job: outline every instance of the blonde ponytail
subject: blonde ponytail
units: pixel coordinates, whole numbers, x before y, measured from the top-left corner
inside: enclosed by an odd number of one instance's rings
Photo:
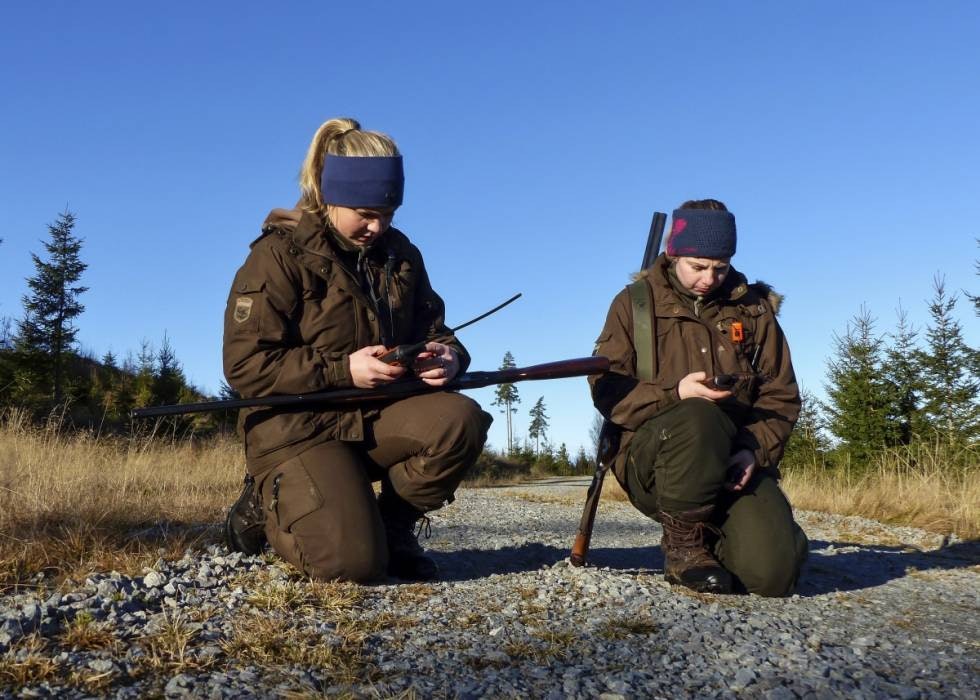
[[[320,182],[326,154],[345,156],[396,156],[400,154],[394,141],[385,134],[373,131],[362,131],[359,122],[351,118],[335,118],[325,122],[319,127],[314,135],[299,174],[299,180],[301,191],[301,207],[308,211],[319,213],[326,218],[327,206],[323,201]]]

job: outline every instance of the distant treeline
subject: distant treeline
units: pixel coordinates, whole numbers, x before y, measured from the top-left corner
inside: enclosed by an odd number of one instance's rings
[[[892,330],[879,332],[871,312],[863,306],[843,332],[835,335],[834,355],[828,359],[824,401],[817,401],[810,391],[803,391],[804,408],[783,462],[788,465],[802,461],[865,463],[879,451],[924,440],[976,449],[980,441],[980,351],[964,341],[962,323],[956,316],[959,293],[950,294],[941,275],[935,275],[926,328],[913,328],[902,309]],[[225,384],[219,397],[208,396],[188,382],[166,333],[157,349],[147,340],[121,360],[109,351],[99,359],[78,353],[76,321],[85,309],[80,300],[87,288],[79,284],[87,265],[81,261],[82,240],[74,235],[75,215],[66,209],[48,228],[45,257],[33,253],[34,274],[29,278],[20,318],[0,317],[0,409],[14,407],[28,411],[39,421],[55,415],[76,427],[117,431],[130,429],[129,412],[138,407],[235,397]],[[547,437],[549,422],[542,396],[529,412],[528,438],[519,446],[510,422],[520,398],[514,385],[499,385],[493,404],[506,416],[508,428],[506,449],[486,456],[486,466],[505,461],[544,473],[579,474],[593,469],[592,454],[582,449],[572,458],[564,445],[552,446]],[[235,415],[197,414],[167,424],[181,432],[208,433],[231,428]],[[964,293],[973,306],[971,316],[980,316],[980,296]],[[508,351],[501,367],[514,366],[514,358]],[[598,432],[595,425],[588,426],[594,443]]]
[[[803,410],[784,457],[786,466],[822,462],[827,466],[868,466],[877,457],[901,447],[924,443],[934,444],[952,457],[948,467],[977,468],[976,458],[980,447],[980,350],[965,343],[962,323],[954,316],[960,294],[949,294],[943,277],[937,274],[933,281],[933,295],[928,307],[930,321],[923,330],[910,325],[906,311],[900,307],[894,329],[879,333],[872,313],[865,306],[852,318],[843,334],[834,334],[835,353],[828,361],[825,385],[826,401],[818,401],[810,391],[803,391]],[[973,305],[973,315],[980,316],[980,297],[965,293]]]
[[[74,235],[76,217],[66,209],[48,229],[50,239],[45,242],[46,256],[32,255],[35,271],[28,279],[28,292],[22,299],[23,310],[20,319],[0,318],[0,408],[15,407],[27,411],[39,422],[53,417],[68,426],[114,432],[130,429],[129,412],[135,408],[162,404],[195,402],[211,398],[188,382],[165,333],[159,349],[144,339],[136,356],[130,354],[121,361],[109,351],[100,359],[80,354],[76,347],[77,319],[85,309],[80,297],[88,289],[79,283],[87,266],[80,258],[82,241]],[[228,427],[234,416],[217,413],[197,415],[167,422],[168,429],[209,433]],[[221,398],[229,398],[234,394],[225,386]]]

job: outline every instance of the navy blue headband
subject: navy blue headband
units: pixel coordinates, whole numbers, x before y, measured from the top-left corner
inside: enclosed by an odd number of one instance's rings
[[[324,203],[353,208],[394,208],[402,205],[404,186],[402,156],[379,157],[339,156],[327,153],[321,177],[321,192]]]
[[[734,215],[726,211],[695,209],[678,209],[673,212],[672,228],[667,241],[666,252],[672,256],[684,256],[723,259],[732,257],[736,252],[737,235]]]

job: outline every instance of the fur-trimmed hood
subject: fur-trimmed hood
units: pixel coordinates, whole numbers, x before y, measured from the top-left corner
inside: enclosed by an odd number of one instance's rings
[[[744,284],[745,288],[752,291],[761,298],[766,300],[775,315],[779,315],[785,296],[774,289],[772,285],[758,279],[752,283],[748,283],[744,275],[732,266],[723,288],[732,288],[731,298],[737,298],[740,287]],[[631,282],[648,277],[658,264],[669,266],[669,262],[666,258],[666,254],[661,254],[649,268],[631,273],[629,277]]]

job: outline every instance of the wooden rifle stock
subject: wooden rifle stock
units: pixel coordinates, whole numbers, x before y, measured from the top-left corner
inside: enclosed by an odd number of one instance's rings
[[[596,470],[588,490],[583,513],[570,555],[570,561],[573,566],[584,566],[589,549],[595,518],[605,476],[618,451],[621,429],[610,421],[604,421],[600,433],[596,459]]]
[[[599,374],[609,370],[609,359],[601,356],[563,360],[520,368],[510,368],[491,372],[480,371],[461,374],[442,387],[433,387],[417,379],[397,381],[376,389],[348,389],[296,395],[280,395],[141,408],[133,410],[131,414],[133,418],[142,418],[236,409],[248,407],[272,407],[277,406],[298,407],[308,405],[334,406],[384,401],[420,394],[480,388],[496,384],[535,380],[545,380]]]

